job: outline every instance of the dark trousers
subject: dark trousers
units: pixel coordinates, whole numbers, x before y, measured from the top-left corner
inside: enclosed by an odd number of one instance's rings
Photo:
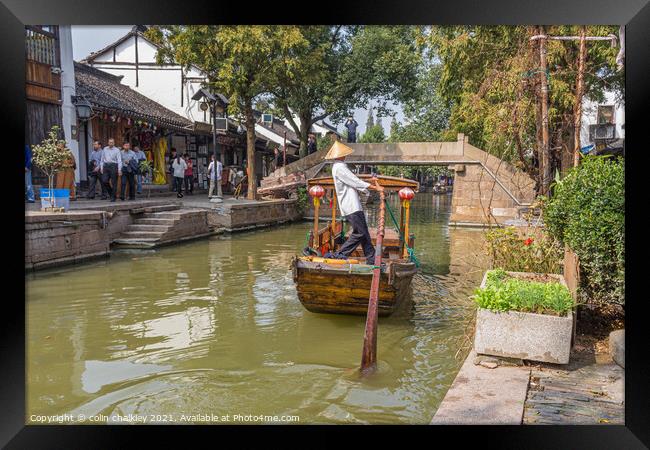
[[[185,187],[185,191],[191,193],[193,193],[193,175],[187,175],[184,177]]]
[[[114,202],[116,198],[117,188],[118,169],[116,163],[105,163],[103,168],[102,181],[105,188],[108,194],[111,198]]]
[[[345,217],[352,227],[352,232],[349,237],[341,247],[337,253],[342,256],[349,256],[357,247],[360,243],[362,247],[367,260],[367,264],[374,264],[375,249],[373,247],[366,220],[363,211],[358,211]]]
[[[135,174],[132,172],[128,172],[123,168],[122,172],[121,183],[121,193],[120,197],[123,201],[125,198],[127,182],[128,182],[129,199],[135,199]]]
[[[95,197],[95,193],[97,181],[99,181],[101,187],[102,199],[107,198],[107,192],[105,184],[103,182],[101,175],[99,171],[95,172],[91,172],[88,174],[89,190],[88,188],[87,198],[91,199]]]
[[[183,184],[184,178],[180,177],[174,177],[174,186],[178,196],[181,196],[182,194]]]

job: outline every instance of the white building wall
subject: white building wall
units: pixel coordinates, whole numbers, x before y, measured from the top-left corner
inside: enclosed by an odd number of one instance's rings
[[[72,152],[76,161],[75,178],[77,184],[80,180],[80,168],[84,167],[82,175],[85,177],[85,158],[80,161],[78,138],[72,140],[72,126],[77,126],[77,119],[75,106],[72,103],[71,97],[76,94],[75,83],[74,64],[72,48],[71,26],[62,24],[59,28],[60,42],[61,74],[62,96],[62,120],[64,136],[68,146]]]
[[[589,125],[597,124],[598,105],[615,105],[615,138],[625,139],[625,132],[624,128],[625,120],[625,109],[623,99],[618,99],[616,92],[605,92],[605,102],[595,102],[587,99],[583,100],[582,109],[582,121],[580,138],[582,147],[593,144],[589,136]]]
[[[155,64],[157,48],[145,38],[139,36],[137,40],[138,44],[138,60],[139,64],[137,74],[138,82],[136,87],[135,54],[135,37],[131,37],[116,47],[115,52],[115,61],[128,64],[113,64],[113,50],[109,49],[103,54],[98,56],[92,64],[96,68],[118,76],[122,76],[122,83],[157,102],[169,109],[193,121],[204,121],[204,112],[200,110],[199,103],[190,99],[201,87],[201,80],[186,80],[181,90],[182,74],[182,69],[180,65],[174,65],[154,66],[141,64]],[[191,68],[186,72],[186,77],[204,77],[203,73],[196,68]],[[209,116],[205,115],[205,121],[210,122]]]

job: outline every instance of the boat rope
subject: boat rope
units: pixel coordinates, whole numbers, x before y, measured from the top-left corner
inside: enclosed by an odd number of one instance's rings
[[[413,248],[409,247],[408,243],[403,234],[398,224],[391,208],[386,198],[384,201],[387,209],[392,220],[394,225],[395,229],[399,235],[400,242],[403,242],[408,251],[410,261],[415,263],[416,267],[418,268],[420,267],[420,263],[416,256]]]

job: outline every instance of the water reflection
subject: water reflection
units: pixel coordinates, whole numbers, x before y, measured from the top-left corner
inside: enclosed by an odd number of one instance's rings
[[[149,252],[123,252],[114,254],[110,260],[27,275],[27,365],[28,414],[87,413],[186,413],[299,415],[302,423],[428,423],[462,363],[466,324],[472,319],[473,307],[468,297],[479,282],[485,262],[481,259],[482,232],[447,227],[451,195],[420,194],[414,202],[412,231],[416,234],[416,251],[422,269],[414,279],[411,313],[379,320],[379,374],[361,381],[355,370],[360,360],[364,317],[311,314],[299,304],[289,269],[290,260],[302,248],[310,223],[301,223],[260,231],[221,236]],[[398,211],[397,197],[389,199],[394,211]]]

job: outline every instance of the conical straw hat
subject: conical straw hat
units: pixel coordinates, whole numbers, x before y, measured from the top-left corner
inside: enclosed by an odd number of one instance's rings
[[[335,141],[334,143],[326,155],[324,159],[334,159],[349,155],[349,154],[353,153],[353,149],[347,146],[339,141]]]

